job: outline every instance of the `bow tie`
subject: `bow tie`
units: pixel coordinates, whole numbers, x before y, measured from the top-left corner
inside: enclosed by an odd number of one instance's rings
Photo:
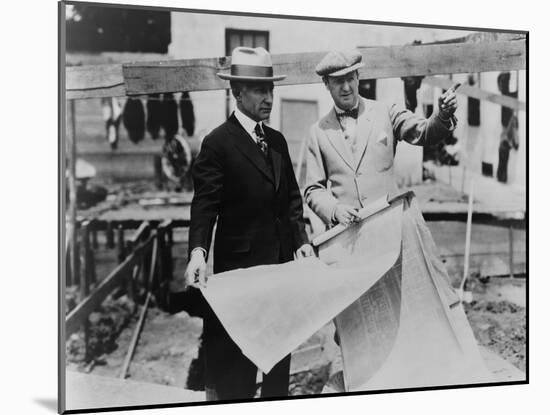
[[[346,117],[350,117],[356,119],[358,118],[358,107],[357,107],[350,110],[347,110],[343,112],[337,113],[337,114],[339,118]]]

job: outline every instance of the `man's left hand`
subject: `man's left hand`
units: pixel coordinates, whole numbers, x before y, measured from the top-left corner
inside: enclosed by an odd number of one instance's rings
[[[297,249],[296,254],[297,259],[305,258],[307,257],[314,256],[314,251],[313,247],[309,244],[305,244],[301,246],[301,247]]]
[[[447,120],[452,117],[457,108],[457,100],[455,91],[461,84],[456,84],[448,90],[438,98],[439,112],[440,116],[445,120]]]

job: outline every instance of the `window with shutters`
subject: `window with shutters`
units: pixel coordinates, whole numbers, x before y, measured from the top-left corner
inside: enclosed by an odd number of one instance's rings
[[[267,31],[248,30],[232,29],[227,28],[225,36],[226,44],[226,51],[225,49],[226,56],[230,56],[233,49],[240,46],[253,47],[262,47],[269,51],[269,32]]]

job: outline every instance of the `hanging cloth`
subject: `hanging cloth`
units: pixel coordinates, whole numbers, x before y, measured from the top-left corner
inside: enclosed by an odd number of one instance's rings
[[[162,126],[164,130],[165,134],[165,139],[174,137],[177,133],[179,128],[178,111],[177,103],[174,97],[174,93],[165,93],[163,98],[162,105]]]
[[[128,98],[124,107],[123,116],[123,123],[127,131],[129,140],[136,144],[143,140],[145,135],[145,114],[143,104],[139,98]]]
[[[195,128],[195,122],[194,107],[188,92],[184,91],[181,96],[180,101],[180,114],[183,128],[189,137],[193,136]]]
[[[162,104],[160,94],[149,94],[146,106],[147,108],[147,130],[153,139],[156,140],[159,136],[162,120]]]

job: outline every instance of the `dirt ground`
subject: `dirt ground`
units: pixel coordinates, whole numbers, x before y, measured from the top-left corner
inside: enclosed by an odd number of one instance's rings
[[[526,330],[525,279],[492,278],[489,282],[484,283],[475,278],[469,288],[473,293],[473,302],[465,305],[465,310],[475,336],[479,344],[486,347],[521,370],[525,372],[526,368]]]

